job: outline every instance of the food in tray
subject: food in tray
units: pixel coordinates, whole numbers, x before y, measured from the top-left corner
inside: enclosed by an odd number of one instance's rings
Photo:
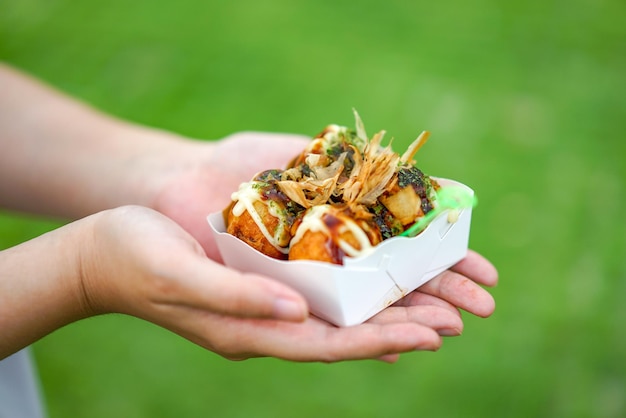
[[[369,140],[359,116],[355,111],[356,130],[331,124],[314,138],[303,151],[284,169],[269,169],[259,173],[232,194],[232,203],[224,212],[228,232],[270,257],[286,260],[313,260],[342,264],[344,256],[357,257],[365,254],[382,241],[399,236],[437,206],[437,191],[440,187],[436,180],[426,175],[415,166],[414,155],[428,139],[428,132],[423,132],[401,156],[392,151],[391,144],[381,146],[385,131],[378,132]]]

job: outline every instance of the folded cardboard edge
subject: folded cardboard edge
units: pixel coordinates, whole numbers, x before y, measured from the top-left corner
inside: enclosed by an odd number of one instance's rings
[[[418,237],[400,239],[415,243],[429,234],[439,237],[436,251],[427,258],[433,261],[443,243],[451,238],[457,241],[456,249],[450,257],[438,257],[441,264],[434,266],[430,263],[423,263],[421,270],[411,268],[411,277],[398,279],[397,269],[382,266],[380,260],[373,266],[365,261],[373,254],[349,260],[345,267],[322,262],[301,260],[295,261],[276,260],[261,253],[226,232],[222,213],[211,213],[207,218],[226,264],[239,270],[260,273],[273,277],[293,287],[307,297],[312,314],[340,326],[350,326],[363,322],[428,281],[463,258],[467,251],[471,210],[465,209],[459,216],[463,226],[454,224],[448,227],[442,237],[439,231],[433,230],[437,220],[447,216],[446,212],[437,217]],[[466,186],[451,180],[439,179],[442,184],[450,184]],[[373,251],[385,250],[386,241]],[[454,234],[448,233],[455,229],[462,229]],[[372,274],[378,275],[372,280]],[[401,268],[408,271],[406,266]]]

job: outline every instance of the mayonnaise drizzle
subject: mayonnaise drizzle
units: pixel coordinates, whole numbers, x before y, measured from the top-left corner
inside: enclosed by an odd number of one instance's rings
[[[326,224],[323,219],[324,215],[330,212],[333,208],[329,205],[318,205],[310,208],[304,216],[300,225],[291,241],[291,246],[299,242],[307,231],[317,232],[321,232],[330,237],[330,233]],[[339,237],[345,232],[351,232],[359,244],[360,249],[354,248],[344,240],[340,238],[338,240],[337,244],[345,254],[352,257],[356,257],[364,252],[372,249],[372,246],[366,233],[351,219],[347,217],[340,216],[342,223],[337,232]]]
[[[288,242],[284,247],[279,244],[285,232],[285,226],[284,217],[281,211],[273,205],[261,200],[258,190],[254,188],[255,182],[245,182],[240,185],[237,192],[232,193],[231,199],[236,202],[232,209],[233,216],[241,216],[247,210],[261,232],[271,245],[283,254],[289,254]],[[279,219],[279,225],[276,229],[274,236],[270,234],[262,219],[253,204],[258,201],[268,206],[268,212],[273,216]]]

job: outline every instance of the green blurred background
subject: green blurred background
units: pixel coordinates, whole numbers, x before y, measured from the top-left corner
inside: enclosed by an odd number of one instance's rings
[[[240,130],[295,132],[313,136],[329,122],[353,126],[352,107],[359,111],[370,133],[385,129],[400,151],[424,129],[432,131],[431,139],[418,155],[418,163],[427,173],[457,179],[473,187],[481,200],[473,220],[471,247],[486,255],[499,269],[501,282],[492,292],[497,302],[497,311],[489,320],[467,316],[464,336],[446,340],[440,352],[405,354],[395,366],[372,361],[332,364],[294,364],[267,358],[232,363],[145,322],[121,316],[96,317],[61,329],[33,346],[51,417],[316,417],[321,415],[360,417],[404,416],[453,417],[626,417],[626,222],[626,170],[623,163],[626,152],[626,3],[618,0],[501,2],[492,0],[427,2],[269,1],[154,1],[0,0],[0,58],[106,111],[126,119],[204,139],[216,139]],[[53,221],[3,212],[0,219],[2,249],[60,225]]]

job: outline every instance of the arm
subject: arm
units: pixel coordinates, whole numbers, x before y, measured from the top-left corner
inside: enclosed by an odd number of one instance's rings
[[[155,210],[120,208],[96,214],[0,254],[2,265],[8,273],[0,276],[0,328],[15,336],[3,352],[14,350],[71,321],[99,313],[121,312],[152,321],[231,359],[268,355],[294,360],[335,360],[378,357],[392,362],[400,352],[421,349],[436,349],[441,343],[438,335],[457,335],[462,328],[458,307],[486,317],[495,309],[492,297],[478,284],[494,285],[498,277],[490,263],[474,253],[454,270],[440,275],[427,286],[361,326],[341,330],[311,317],[305,318],[306,304],[294,291],[266,277],[243,275],[205,257],[221,260],[204,219],[206,214],[225,208],[232,191],[256,172],[269,167],[281,167],[302,149],[306,140],[298,135],[243,133],[212,143],[185,139],[175,135],[123,122],[102,114],[10,68],[0,66],[0,147],[0,205],[14,209],[77,218],[120,205],[141,205]],[[13,324],[17,312],[27,314]],[[50,241],[63,242],[62,246],[50,247]],[[46,262],[28,263],[22,261],[42,259]],[[30,306],[42,302],[31,313]],[[169,249],[165,242],[178,243]],[[286,309],[285,298],[293,308]]]
[[[0,360],[45,335],[71,322],[87,316],[87,308],[83,302],[77,280],[77,256],[74,252],[74,246],[67,243],[80,241],[80,228],[70,226],[45,234],[35,239],[0,252],[0,335]]]
[[[167,132],[126,122],[102,113],[0,62],[0,180],[0,207],[70,219],[75,219],[106,209],[132,204],[153,208],[173,218],[198,239],[209,256],[220,260],[204,219],[208,213],[221,210],[228,204],[232,191],[258,171],[270,167],[281,167],[302,150],[308,139],[298,135],[247,133],[237,134],[218,142],[196,141]]]
[[[127,314],[153,322],[227,358],[238,359],[261,356],[270,356],[299,361],[334,361],[364,358],[382,358],[392,362],[396,353],[419,349],[436,350],[442,342],[435,329],[460,328],[460,318],[446,309],[427,307],[413,309],[413,315],[421,314],[420,320],[383,320],[360,326],[340,329],[306,315],[306,304],[298,294],[270,279],[255,275],[236,272],[209,260],[193,237],[168,218],[152,210],[136,206],[127,206],[97,213],[0,253],[0,359],[35,341],[56,329],[85,317],[112,312]]]
[[[169,133],[133,125],[103,114],[78,101],[72,99],[28,76],[0,63],[0,178],[12,180],[0,182],[0,206],[12,209],[69,218],[78,218],[103,209],[130,203],[149,205],[149,200],[158,181],[146,182],[142,175],[147,172],[159,173],[166,169],[161,159],[154,158],[155,155],[175,154],[181,139]]]

